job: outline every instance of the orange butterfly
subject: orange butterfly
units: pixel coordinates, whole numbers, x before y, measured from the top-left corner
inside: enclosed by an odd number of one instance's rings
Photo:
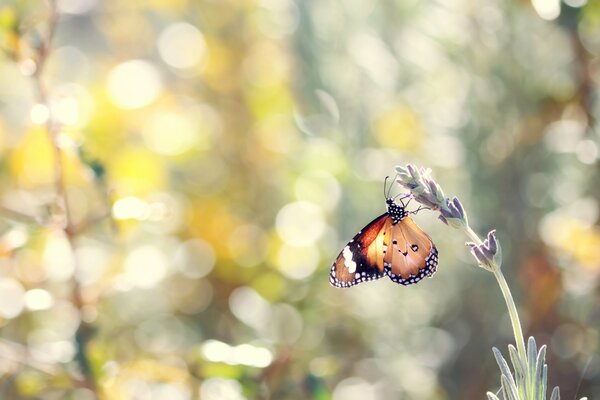
[[[332,266],[330,276],[330,282],[334,287],[345,288],[364,282],[378,279],[386,275],[393,281],[400,284],[407,285],[416,283],[425,277],[430,277],[435,273],[438,263],[438,252],[432,240],[409,216],[424,208],[420,207],[415,211],[410,212],[405,209],[408,204],[402,201],[410,195],[399,199],[401,206],[385,193],[384,183],[384,194],[386,198],[387,212],[375,219],[355,235],[339,254]]]

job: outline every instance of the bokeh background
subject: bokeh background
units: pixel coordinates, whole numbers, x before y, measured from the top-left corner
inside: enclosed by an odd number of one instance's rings
[[[599,312],[600,229],[598,225],[599,167],[600,2],[593,0],[426,0],[154,0],[150,1],[78,0],[0,0],[0,399],[188,399],[219,400],[262,399],[374,400],[385,399],[480,399],[498,388],[499,374],[490,347],[505,348],[512,341],[510,324],[500,291],[491,275],[475,267],[460,233],[440,223],[433,212],[421,212],[415,219],[434,239],[441,254],[438,274],[413,287],[400,287],[385,279],[342,291],[328,286],[329,267],[341,248],[362,226],[384,211],[383,178],[408,161],[430,168],[447,195],[459,195],[480,234],[496,227],[504,250],[504,271],[518,303],[526,333],[548,345],[549,382],[561,387],[563,398],[600,397]]]

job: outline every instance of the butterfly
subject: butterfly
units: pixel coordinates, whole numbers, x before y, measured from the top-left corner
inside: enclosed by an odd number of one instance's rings
[[[384,185],[384,195],[386,199],[387,212],[375,219],[355,235],[339,254],[332,266],[330,274],[330,285],[341,288],[347,288],[360,283],[378,279],[387,275],[392,281],[399,284],[408,285],[416,283],[426,277],[430,277],[435,273],[438,263],[438,251],[429,235],[422,230],[409,216],[427,207],[420,207],[414,211],[407,211],[406,207],[410,201],[410,194],[400,198],[398,204],[395,199],[400,195],[393,198],[386,192],[387,176]],[[405,198],[409,198],[408,203],[403,203]]]

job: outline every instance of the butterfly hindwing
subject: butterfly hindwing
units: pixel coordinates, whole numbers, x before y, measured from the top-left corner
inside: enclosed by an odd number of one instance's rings
[[[338,256],[332,266],[330,276],[330,281],[333,286],[344,288],[353,286],[359,283],[381,278],[386,274],[383,261],[385,244],[385,234],[391,225],[391,219],[387,213],[385,213],[374,220],[356,235],[344,248]]]
[[[431,239],[410,217],[406,217],[391,227],[390,232],[390,237],[391,245],[384,258],[386,272],[392,281],[400,284],[407,285],[419,282],[423,277],[431,276],[435,273],[438,262],[438,253],[436,248]]]

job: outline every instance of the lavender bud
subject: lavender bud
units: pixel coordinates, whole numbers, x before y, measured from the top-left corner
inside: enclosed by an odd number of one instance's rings
[[[407,168],[400,166],[396,166],[396,168],[395,169],[398,174],[405,177],[409,177],[410,175],[410,174]]]
[[[454,197],[452,201],[452,202],[455,207],[459,212],[462,218],[464,218],[466,221],[466,214],[462,205],[460,201],[457,197]]]
[[[437,199],[439,203],[441,203],[445,200],[445,196],[443,191],[439,185],[433,181],[432,181],[435,186],[437,191],[436,196]]]
[[[488,234],[488,235],[486,240],[480,245],[470,242],[466,244],[471,247],[471,252],[481,266],[487,269],[499,268],[502,261],[502,257],[500,245],[495,238],[495,229]]]
[[[489,244],[489,248],[492,252],[492,253],[496,254],[498,246],[496,238],[496,230],[493,230],[489,232],[487,236],[487,241]]]
[[[444,206],[440,208],[440,212],[445,218],[448,222],[450,226],[458,229],[463,228],[466,224],[461,215],[459,211],[449,199],[446,199]]]
[[[407,167],[408,171],[413,178],[415,178],[419,177],[417,168],[413,165],[412,164],[408,164]]]
[[[461,216],[460,212],[454,204],[453,202],[448,201],[447,203],[447,207],[449,211],[450,214],[455,218],[461,218]]]
[[[430,176],[431,170],[417,167],[413,164],[409,164],[405,167],[397,166],[398,177],[397,181],[401,186],[410,190],[415,200],[424,206],[434,210],[439,210],[441,214],[440,219],[443,222],[455,228],[463,228],[467,225],[464,210],[457,198],[451,200],[445,197],[443,190]]]
[[[453,218],[454,216],[454,215],[451,210],[445,207],[444,207],[440,209],[440,213],[446,218]]]
[[[471,248],[471,252],[472,254],[478,262],[480,264],[484,266],[489,266],[490,259],[487,259],[481,250],[479,246],[475,246]]]
[[[485,256],[486,260],[492,260],[494,256],[494,254],[490,249],[488,246],[487,240],[481,248],[480,246],[480,249],[484,256]]]
[[[436,183],[432,180],[427,180],[427,183],[429,187],[432,194],[437,197],[437,192],[438,194],[437,187]]]

